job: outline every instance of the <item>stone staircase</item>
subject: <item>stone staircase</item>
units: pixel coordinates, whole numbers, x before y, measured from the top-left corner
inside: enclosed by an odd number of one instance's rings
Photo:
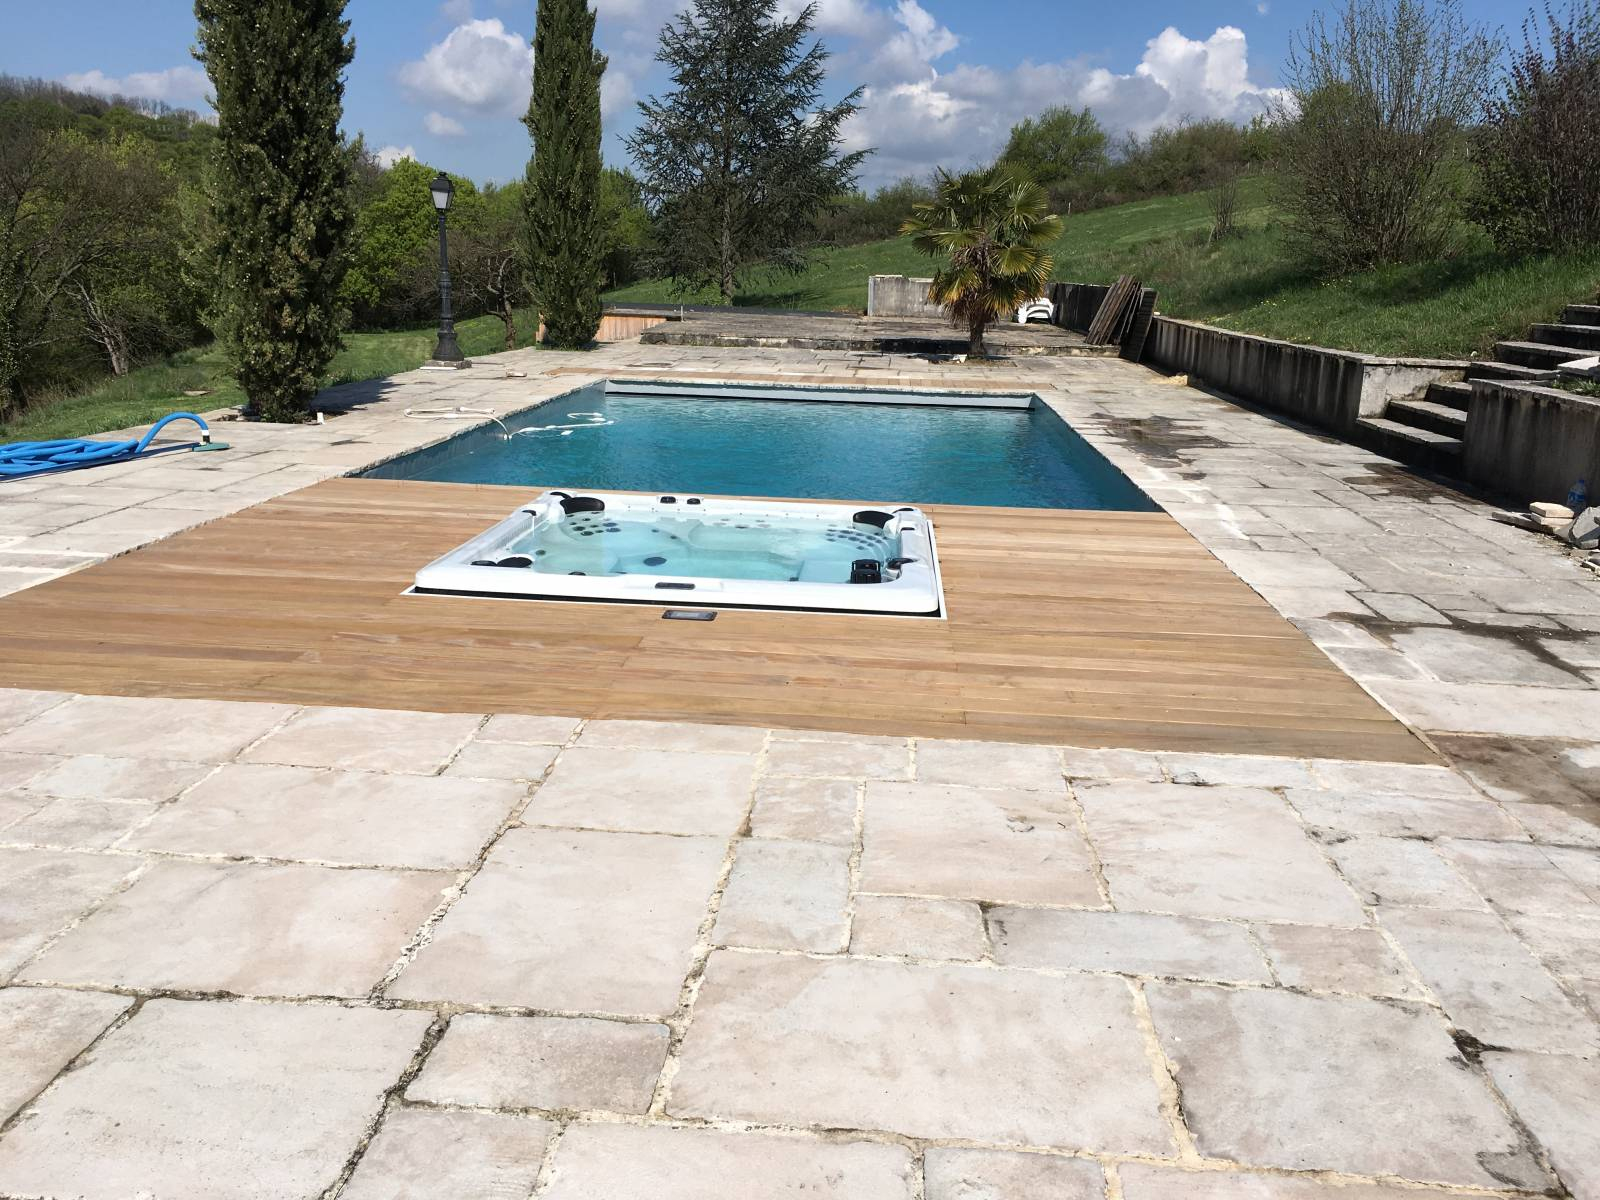
[[[1545,380],[1562,363],[1600,353],[1600,303],[1570,305],[1564,310],[1561,322],[1533,324],[1528,340],[1497,342],[1495,360],[1469,365],[1462,381],[1434,382],[1421,398],[1390,401],[1382,417],[1363,418],[1357,423],[1365,444],[1377,452],[1434,472],[1453,475],[1460,461],[1473,379]]]

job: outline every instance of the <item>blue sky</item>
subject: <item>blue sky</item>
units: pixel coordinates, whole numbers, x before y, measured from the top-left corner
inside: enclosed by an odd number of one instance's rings
[[[868,88],[866,109],[847,132],[852,146],[877,148],[863,179],[870,186],[941,164],[958,168],[993,156],[1013,121],[1052,103],[1089,104],[1113,130],[1138,132],[1188,116],[1246,119],[1266,105],[1291,36],[1318,6],[1306,0],[977,0],[819,0],[819,32],[835,54],[831,76],[841,91],[860,83]],[[519,174],[530,150],[518,117],[525,107],[534,0],[349,0],[357,53],[347,85],[346,125],[392,156],[404,153],[479,179],[505,179]],[[189,54],[195,32],[191,6],[166,0],[59,0],[49,6],[8,3],[11,34],[0,49],[0,70],[204,107],[205,81]],[[658,31],[684,0],[598,0],[600,48],[612,58],[604,92],[608,162],[626,163],[622,138],[633,123],[635,101],[662,87],[661,69],[652,62]],[[1469,15],[1489,23],[1520,25],[1522,5],[1501,0],[1464,0]]]

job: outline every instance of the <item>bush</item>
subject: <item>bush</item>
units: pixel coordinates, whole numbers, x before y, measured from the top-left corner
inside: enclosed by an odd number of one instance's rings
[[[1283,198],[1299,252],[1329,274],[1435,258],[1454,250],[1463,214],[1467,178],[1465,128],[1479,113],[1491,83],[1499,43],[1462,15],[1459,0],[1349,0],[1330,26],[1319,13],[1299,38],[1283,71],[1287,91],[1276,112],[1282,127],[1281,164],[1285,186]]]
[[[840,196],[816,217],[817,238],[823,245],[836,246],[858,245],[895,237],[918,203],[931,198],[932,190],[928,184],[915,178],[908,177],[880,188],[874,193],[854,192]]]
[[[1600,17],[1593,0],[1569,8],[1565,21],[1546,8],[1543,22],[1533,13],[1524,24],[1524,47],[1513,55],[1502,92],[1490,101],[1474,147],[1481,188],[1473,203],[1473,215],[1488,229],[1499,250],[1516,257],[1551,251],[1580,249],[1600,241]]]

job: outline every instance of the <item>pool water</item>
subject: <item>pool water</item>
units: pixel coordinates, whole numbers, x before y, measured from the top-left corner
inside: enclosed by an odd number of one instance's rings
[[[368,476],[448,482],[787,498],[892,501],[896,503],[1151,511],[1157,506],[1063,421],[1037,400],[1028,408],[966,407],[942,404],[832,403],[824,401],[721,398],[715,395],[634,395],[600,384],[560,398],[508,421],[510,436],[492,424],[371,469]]]
[[[656,517],[599,512],[576,514],[558,522],[543,523],[506,547],[508,554],[526,558],[537,573],[594,575],[642,574],[709,579],[717,578],[848,584],[854,560],[871,559],[884,563],[898,555],[899,538],[881,529],[815,519],[788,518],[778,523],[763,517],[678,516]]]

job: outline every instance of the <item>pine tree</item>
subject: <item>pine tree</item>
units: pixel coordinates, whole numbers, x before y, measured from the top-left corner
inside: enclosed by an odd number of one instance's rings
[[[859,108],[860,88],[832,106],[820,107],[828,53],[820,42],[805,48],[816,15],[813,3],[791,20],[779,19],[778,0],[694,0],[691,6],[663,29],[657,60],[670,67],[674,91],[639,105],[643,121],[627,144],[642,172],[647,196],[656,213],[661,266],[684,288],[716,287],[726,304],[733,304],[739,270],[757,262],[776,270],[799,272],[816,237],[816,216],[854,187],[856,171],[866,152],[840,153],[841,126]]]
[[[534,45],[535,59],[531,103],[524,121],[533,139],[533,155],[526,172],[525,232],[532,289],[545,321],[545,343],[560,348],[578,348],[591,342],[602,319],[599,292],[604,247],[600,197],[601,139],[600,81],[608,61],[593,49],[595,17],[586,0],[538,0]]]
[[[339,344],[344,315],[338,301],[352,223],[350,151],[340,136],[344,71],[355,54],[341,0],[196,0],[199,60],[204,64],[214,90],[219,127],[208,182],[219,293],[214,307],[240,383],[258,417],[276,421],[301,421]]]

